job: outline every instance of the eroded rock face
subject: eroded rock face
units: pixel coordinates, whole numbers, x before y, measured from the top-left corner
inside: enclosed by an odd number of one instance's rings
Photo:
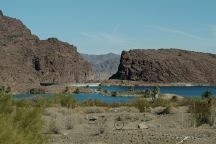
[[[129,80],[137,81],[139,80],[147,82],[175,83],[200,83],[204,84],[208,83],[212,84],[216,84],[216,55],[212,54],[196,52],[182,50],[176,49],[161,49],[157,50],[137,50],[123,51],[121,57],[119,68],[117,73],[113,75],[110,79],[114,79]]]
[[[12,18],[4,16],[0,16],[0,85],[7,85],[12,87],[16,89],[27,87],[35,87],[43,83],[61,83],[78,82],[82,82],[90,80],[93,76],[92,68],[90,64],[83,59],[77,51],[76,47],[67,43],[62,42],[55,38],[50,38],[47,40],[41,40],[36,36],[31,34],[31,31],[19,20]]]

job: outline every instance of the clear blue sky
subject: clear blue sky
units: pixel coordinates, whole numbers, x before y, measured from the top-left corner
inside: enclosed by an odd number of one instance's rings
[[[68,42],[77,46],[79,52],[93,54],[98,54],[111,52],[116,53],[121,53],[122,50],[127,50],[137,48],[178,48],[198,51],[211,52],[216,53],[216,0],[0,0],[0,9],[2,9],[5,15],[18,18],[22,20],[28,28],[30,28],[34,34],[38,35],[42,39],[46,39],[49,37],[56,37],[64,41]]]

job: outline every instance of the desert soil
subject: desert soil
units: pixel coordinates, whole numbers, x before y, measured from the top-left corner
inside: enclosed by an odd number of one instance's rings
[[[171,114],[162,115],[158,115],[154,112],[160,108],[153,109],[149,112],[144,113],[140,113],[137,109],[125,107],[115,108],[91,107],[79,107],[74,109],[60,108],[48,108],[44,114],[43,117],[47,125],[44,133],[51,136],[50,144],[216,144],[216,129],[212,128],[207,125],[202,125],[201,127],[195,128],[193,126],[193,121],[188,113],[186,107],[180,107],[176,109],[172,109]],[[124,126],[121,130],[117,130],[113,124],[118,120],[123,121]],[[143,129],[137,128],[142,123]]]

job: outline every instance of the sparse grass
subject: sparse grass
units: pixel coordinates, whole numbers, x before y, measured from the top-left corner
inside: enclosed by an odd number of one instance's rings
[[[59,128],[54,120],[52,120],[49,125],[48,128],[48,132],[52,133],[53,134],[60,134],[60,128]]]
[[[173,103],[171,101],[158,98],[159,99],[156,99],[152,102],[154,103],[149,104],[152,106],[150,107],[156,107],[160,106],[165,107],[169,107],[173,106]]]
[[[73,129],[74,125],[73,124],[72,118],[69,116],[66,120],[65,126],[67,130]]]
[[[84,106],[102,106],[100,107],[104,106],[104,107],[108,106],[108,104],[103,102],[99,100],[94,100],[90,99],[85,101],[81,104]]]
[[[58,104],[59,104],[63,107],[68,107],[72,108],[76,107],[77,103],[78,103],[74,97],[69,95],[63,94],[59,94],[55,96],[53,97],[55,98],[51,99],[51,103]]]
[[[191,114],[194,121],[195,119],[195,125],[198,126],[202,125],[203,124],[207,124],[211,125],[213,124],[212,117],[212,108],[214,108],[216,107],[207,101],[199,99],[196,100],[193,100],[189,106],[189,111]]]
[[[27,103],[23,102],[22,105],[20,102],[20,105],[16,105],[16,103],[13,103],[12,97],[7,89],[1,89],[0,92],[0,143],[5,144],[47,144],[47,140],[48,140],[46,136],[42,134],[43,124],[41,117],[43,110],[42,108],[33,107],[31,106]]]
[[[138,109],[139,109],[140,112],[146,112],[146,110],[149,106],[150,108],[150,103],[144,98],[140,98],[138,99],[135,101],[134,101],[132,105]]]

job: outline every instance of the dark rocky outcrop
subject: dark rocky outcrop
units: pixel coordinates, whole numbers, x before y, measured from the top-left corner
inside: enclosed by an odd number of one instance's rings
[[[0,12],[0,16],[3,16],[3,13],[1,9]]]
[[[4,16],[0,16],[0,85],[6,85],[10,86],[15,89],[21,89],[27,87],[35,87],[40,85],[40,83],[60,83],[79,82],[83,82],[91,79],[93,74],[91,65],[83,59],[77,51],[76,47],[67,43],[62,42],[55,38],[50,38],[47,40],[41,40],[36,36],[31,34],[31,31],[19,20],[12,18]]]
[[[157,82],[162,83],[189,83],[216,84],[216,55],[212,54],[188,51],[176,49],[170,49],[148,50],[140,50],[136,49],[138,50],[123,51],[121,57],[119,68],[117,73],[113,75],[110,79],[132,80],[133,81]]]

